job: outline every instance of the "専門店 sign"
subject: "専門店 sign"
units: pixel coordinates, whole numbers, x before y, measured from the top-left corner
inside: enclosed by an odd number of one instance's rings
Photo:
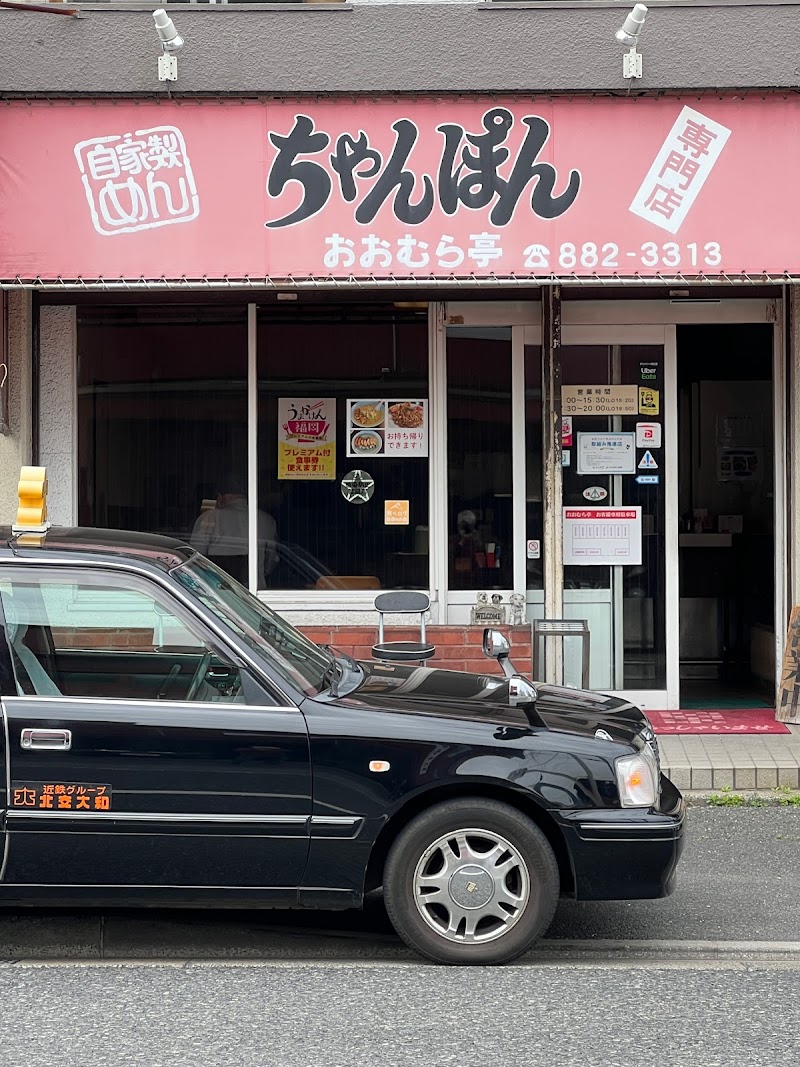
[[[642,531],[641,506],[633,507],[563,508],[563,565],[642,565]]]
[[[334,480],[336,476],[336,402],[334,398],[278,398],[278,478],[282,480]]]
[[[800,215],[792,209],[800,160],[800,99],[795,96],[657,98],[380,98],[255,101],[7,101],[0,115],[0,279],[384,279],[588,277],[639,277],[800,273]],[[767,161],[770,203],[782,212],[780,227],[748,225],[754,207],[753,160]]]

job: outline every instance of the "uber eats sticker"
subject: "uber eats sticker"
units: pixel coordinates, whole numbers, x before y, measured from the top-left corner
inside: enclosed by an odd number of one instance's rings
[[[106,784],[19,782],[11,782],[11,809],[61,811],[105,812],[111,810],[112,787]]]

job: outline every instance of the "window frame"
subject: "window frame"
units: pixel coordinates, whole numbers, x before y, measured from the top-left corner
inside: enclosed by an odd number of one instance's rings
[[[312,624],[319,625],[321,613],[328,612],[337,623],[343,622],[375,624],[374,600],[378,593],[388,591],[388,587],[376,590],[258,590],[256,581],[257,561],[258,465],[258,314],[263,305],[249,303],[248,308],[248,474],[250,591],[277,612],[312,612]],[[442,304],[428,301],[428,335],[427,368],[429,411],[428,496],[429,552],[429,588],[425,590],[431,601],[432,622],[443,621],[438,618],[442,586],[436,567],[442,564],[435,556],[433,539],[431,535],[438,498],[446,479],[446,442],[440,430],[446,417],[446,395],[439,396],[440,386],[436,376],[444,357],[442,325]],[[356,611],[362,613],[358,620],[353,616]]]
[[[66,584],[72,581],[78,585],[88,572],[109,582],[119,578],[132,580],[146,595],[154,589],[153,600],[162,594],[175,617],[206,644],[214,654],[227,661],[244,675],[248,674],[265,692],[266,701],[263,707],[297,710],[298,699],[287,696],[283,689],[260,662],[243,650],[235,634],[208,618],[204,609],[200,609],[183,590],[174,586],[167,575],[163,576],[145,568],[103,561],[53,560],[32,564],[22,556],[0,560],[0,582],[5,578],[29,580],[31,573],[38,580],[51,574]],[[12,669],[8,687],[14,686],[13,691],[0,694],[3,698],[21,698],[16,689],[16,677],[3,604],[0,596],[0,616],[4,657],[8,657]],[[95,698],[60,695],[33,698],[75,703]],[[221,702],[189,701],[192,706],[219,709]],[[102,699],[116,704],[131,702],[125,698],[110,697]],[[239,708],[251,706],[245,703],[234,705]],[[184,701],[166,701],[173,703],[188,703]]]

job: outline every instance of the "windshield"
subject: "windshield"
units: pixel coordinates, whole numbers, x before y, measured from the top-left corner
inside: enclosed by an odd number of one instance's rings
[[[311,641],[218,567],[201,556],[195,556],[171,572],[177,581],[221,621],[233,630],[248,646],[259,654],[268,653],[270,663],[281,677],[291,685],[309,695],[319,693],[326,685],[325,677],[331,665],[332,655]]]

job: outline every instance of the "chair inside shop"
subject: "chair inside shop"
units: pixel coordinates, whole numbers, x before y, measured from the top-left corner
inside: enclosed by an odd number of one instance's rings
[[[425,616],[430,606],[429,597],[424,593],[416,591],[394,591],[380,594],[375,600],[374,605],[379,617],[378,628],[378,641],[372,648],[372,656],[379,660],[390,662],[416,662],[423,663],[435,655],[435,646],[426,640]],[[387,614],[396,615],[419,615],[419,641],[385,641],[384,626],[385,618]]]

